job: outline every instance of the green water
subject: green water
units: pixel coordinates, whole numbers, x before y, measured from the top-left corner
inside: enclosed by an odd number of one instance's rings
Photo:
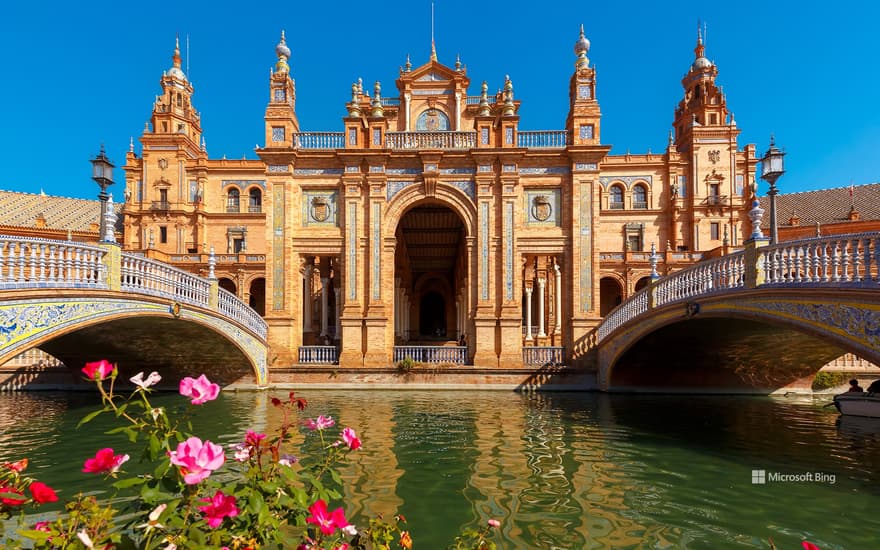
[[[346,515],[357,525],[363,515],[405,513],[418,549],[444,549],[462,528],[482,525],[491,517],[500,520],[499,548],[764,548],[770,536],[780,549],[801,549],[801,540],[808,539],[825,550],[835,548],[870,549],[880,546],[880,421],[849,419],[840,424],[833,408],[822,407],[827,401],[735,397],[629,396],[574,393],[523,395],[500,392],[351,392],[307,391],[309,417],[327,413],[358,432],[365,445],[344,469]],[[100,434],[110,423],[77,430],[76,422],[94,407],[96,396],[89,394],[34,393],[0,395],[0,461],[29,457],[29,473],[64,491],[62,497],[98,488],[94,477],[79,472],[84,460],[104,445],[124,449],[124,439]],[[223,393],[220,400],[201,407],[193,423],[199,436],[228,444],[242,440],[245,429],[271,430],[278,420],[268,400],[270,393]],[[772,474],[811,474],[822,481],[752,483],[752,469]],[[171,407],[186,401],[178,395],[156,396],[158,404]]]

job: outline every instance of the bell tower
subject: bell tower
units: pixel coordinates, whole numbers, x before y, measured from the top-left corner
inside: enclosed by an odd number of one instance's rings
[[[583,25],[581,25],[579,37],[575,44],[574,49],[577,58],[575,64],[576,69],[570,80],[570,109],[566,125],[567,129],[572,137],[572,145],[596,145],[600,143],[600,126],[601,112],[596,96],[596,72],[595,67],[590,67],[588,55],[591,42],[585,37]]]
[[[172,67],[164,73],[160,81],[162,89],[162,94],[156,97],[151,117],[152,135],[162,135],[164,139],[171,135],[183,138],[179,144],[197,156],[201,138],[200,115],[192,106],[193,87],[182,70],[179,42],[176,38]]]
[[[290,69],[288,62],[292,52],[287,45],[284,31],[282,30],[280,40],[275,49],[278,59],[273,70],[270,75],[270,97],[265,116],[265,148],[285,148],[296,147],[292,136],[299,131],[299,126],[295,111],[295,84],[290,75]]]

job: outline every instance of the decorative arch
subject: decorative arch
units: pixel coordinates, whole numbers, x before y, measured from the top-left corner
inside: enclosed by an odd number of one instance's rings
[[[248,212],[257,213],[262,212],[262,189],[257,186],[253,186],[248,189]]]
[[[383,225],[388,228],[388,234],[393,235],[405,213],[412,208],[422,204],[436,204],[446,206],[458,215],[464,225],[467,237],[476,237],[476,220],[477,214],[475,206],[468,196],[460,189],[447,186],[437,186],[435,195],[431,197],[425,196],[420,185],[409,185],[397,193],[387,205]]]
[[[608,194],[608,208],[610,209],[615,208],[611,205],[621,205],[616,209],[621,209],[624,202],[625,188],[625,184],[622,182],[614,182],[609,185]]]
[[[420,113],[416,121],[416,131],[449,131],[451,128],[448,116],[442,111],[433,106]]]
[[[632,209],[649,209],[648,198],[648,188],[646,183],[640,181],[635,183],[634,183],[631,189],[632,201]]]

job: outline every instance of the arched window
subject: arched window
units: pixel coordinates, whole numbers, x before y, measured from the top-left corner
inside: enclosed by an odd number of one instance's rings
[[[240,212],[240,193],[238,189],[232,188],[227,191],[227,212],[232,212],[236,213]]]
[[[632,191],[633,209],[648,209],[647,198],[647,192],[645,186],[638,184],[633,187]]]
[[[420,114],[416,122],[416,131],[446,131],[450,130],[450,125],[449,120],[445,113],[435,108],[430,108]]]
[[[624,209],[623,192],[623,188],[618,185],[613,185],[609,191],[609,209]]]
[[[261,212],[262,198],[261,190],[258,188],[252,188],[249,192],[249,200],[248,211],[252,213],[257,213]]]

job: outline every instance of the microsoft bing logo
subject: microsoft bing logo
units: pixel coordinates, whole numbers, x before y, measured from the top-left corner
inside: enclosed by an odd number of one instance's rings
[[[751,480],[752,484],[766,484],[766,470],[760,469],[762,470],[751,470]]]

